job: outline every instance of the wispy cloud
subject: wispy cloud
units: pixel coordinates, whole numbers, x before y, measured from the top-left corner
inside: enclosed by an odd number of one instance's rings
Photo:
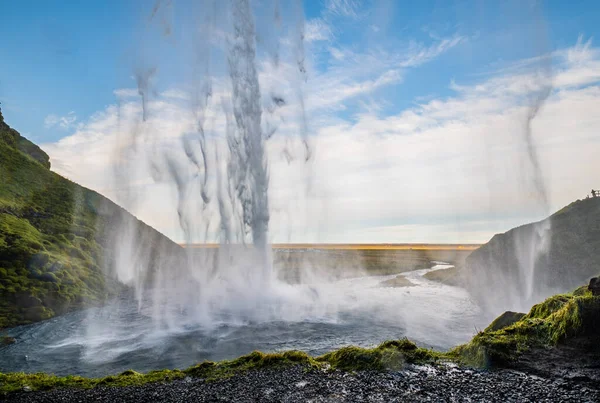
[[[316,18],[306,22],[305,31],[305,39],[307,42],[324,41],[328,41],[332,39],[334,35],[331,26],[322,19],[320,18]]]
[[[70,111],[66,116],[60,116],[53,114],[48,115],[44,120],[44,127],[49,128],[58,127],[65,130],[72,128],[75,124],[77,120],[77,116],[76,116],[74,111]]]
[[[326,0],[325,7],[326,11],[334,15],[347,17],[351,17],[355,18],[359,16],[359,10],[362,3],[361,0]]]

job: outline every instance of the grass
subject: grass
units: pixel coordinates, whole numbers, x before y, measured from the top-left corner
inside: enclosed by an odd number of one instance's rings
[[[125,288],[110,275],[114,270],[115,257],[113,232],[118,225],[125,223],[136,230],[137,249],[151,262],[157,261],[157,254],[168,251],[169,256],[183,259],[183,249],[99,194],[76,184],[49,170],[48,156],[38,147],[29,142],[4,123],[0,113],[0,221],[0,328],[6,328],[47,319],[56,315],[101,303]],[[148,275],[145,281],[151,281],[152,277]]]
[[[4,143],[0,143],[0,177],[5,178],[0,186],[0,327],[10,327],[42,320],[105,298],[105,280],[101,270],[102,260],[102,249],[97,238],[103,223],[90,206],[98,203],[97,195],[53,173],[37,161]]]
[[[96,237],[103,224],[91,206],[98,203],[100,196],[69,181],[50,171],[48,157],[41,149],[22,137],[0,119],[0,177],[4,179],[0,185],[0,328],[35,322],[102,300],[107,296],[104,277],[100,268],[102,264],[102,249]]]
[[[434,363],[444,358],[444,354],[418,347],[412,342],[406,339],[399,340],[387,341],[374,348],[369,349],[352,346],[348,346],[316,358],[317,362],[329,364],[334,369],[338,369],[347,371],[370,370],[389,370],[400,369],[406,364],[419,364]]]
[[[0,374],[0,394],[7,394],[24,390],[48,390],[56,388],[91,388],[101,386],[112,387],[133,386],[156,382],[168,382],[188,377],[199,378],[211,381],[227,378],[247,371],[268,368],[281,368],[297,365],[302,366],[309,370],[339,369],[349,371],[398,369],[407,363],[433,363],[441,358],[441,354],[418,347],[413,343],[405,339],[394,341],[387,341],[374,348],[346,347],[336,351],[314,358],[301,351],[288,351],[280,353],[264,353],[256,351],[236,359],[217,362],[206,361],[184,370],[168,370],[152,371],[144,374],[129,370],[117,375],[100,378],[88,378],[77,376],[68,376],[62,377],[41,373],[30,374],[20,373]]]
[[[492,367],[509,365],[517,361],[520,355],[536,347],[552,347],[573,337],[584,336],[597,339],[600,328],[600,297],[592,295],[586,288],[582,287],[569,294],[556,295],[539,304],[533,306],[529,313],[501,328],[495,320],[486,330],[478,333],[469,343],[457,347],[449,352],[449,356],[464,364],[479,367]]]

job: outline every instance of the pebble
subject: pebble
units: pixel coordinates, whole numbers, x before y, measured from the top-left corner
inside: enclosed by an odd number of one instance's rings
[[[98,387],[90,390],[62,389],[39,392],[20,392],[5,396],[8,402],[60,402],[83,401],[108,402],[146,402],[150,401],[173,402],[325,402],[536,402],[573,401],[600,402],[600,384],[582,384],[577,380],[565,378],[551,379],[508,370],[486,371],[475,371],[442,366],[438,368],[414,367],[398,372],[377,372],[363,371],[355,373],[336,371],[325,372],[316,370],[308,371],[303,367],[293,367],[252,371],[215,382],[206,382],[202,379],[188,378],[168,383],[158,383],[132,387]]]

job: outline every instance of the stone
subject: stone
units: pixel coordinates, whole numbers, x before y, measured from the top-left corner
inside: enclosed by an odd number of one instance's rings
[[[600,296],[600,277],[595,277],[591,279],[588,286],[588,288],[592,293],[592,295],[596,296]]]

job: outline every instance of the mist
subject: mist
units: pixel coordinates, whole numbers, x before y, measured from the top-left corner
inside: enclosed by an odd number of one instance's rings
[[[594,90],[584,86],[599,78],[590,73],[598,63],[595,49],[581,37],[574,47],[553,49],[543,7],[510,2],[507,7],[520,18],[515,22],[494,20],[502,29],[492,49],[514,44],[513,35],[523,43],[513,60],[485,63],[485,71],[442,82],[425,82],[415,71],[445,66],[451,56],[462,68],[475,60],[485,38],[457,29],[451,33],[426,27],[423,42],[403,38],[403,30],[391,36],[393,1],[372,2],[376,13],[360,2],[332,2],[316,17],[298,1],[202,1],[193,3],[162,1],[140,7],[138,31],[127,57],[130,87],[115,90],[115,101],[57,143],[47,145],[57,171],[102,192],[140,219],[115,219],[110,235],[114,250],[106,258],[105,273],[127,289],[104,307],[89,310],[73,334],[52,346],[56,349],[82,347],[83,373],[139,357],[142,363],[159,350],[161,365],[182,366],[205,359],[231,358],[256,348],[272,351],[299,347],[316,355],[346,344],[372,345],[387,339],[409,337],[424,346],[445,349],[466,341],[494,315],[509,309],[523,311],[560,289],[541,282],[554,237],[550,220],[540,222],[502,244],[501,252],[514,257],[507,275],[477,276],[493,267],[489,261],[469,261],[464,244],[488,242],[497,233],[543,218],[572,199],[587,180],[580,174],[597,162],[585,141],[595,135],[593,111],[598,104]],[[456,253],[375,250],[328,251],[324,242],[359,244],[415,242],[455,244]],[[450,285],[427,280],[426,274],[454,267],[463,270],[467,285]],[[146,236],[142,221],[156,228],[175,242]],[[341,38],[357,25],[368,32],[342,45]],[[424,86],[430,94],[415,98],[401,92],[414,86]],[[181,340],[194,347],[192,353],[176,346]],[[482,16],[495,10],[479,3]],[[582,53],[577,63],[570,52]],[[431,13],[438,29],[439,15]],[[407,286],[388,287],[396,281]]]

